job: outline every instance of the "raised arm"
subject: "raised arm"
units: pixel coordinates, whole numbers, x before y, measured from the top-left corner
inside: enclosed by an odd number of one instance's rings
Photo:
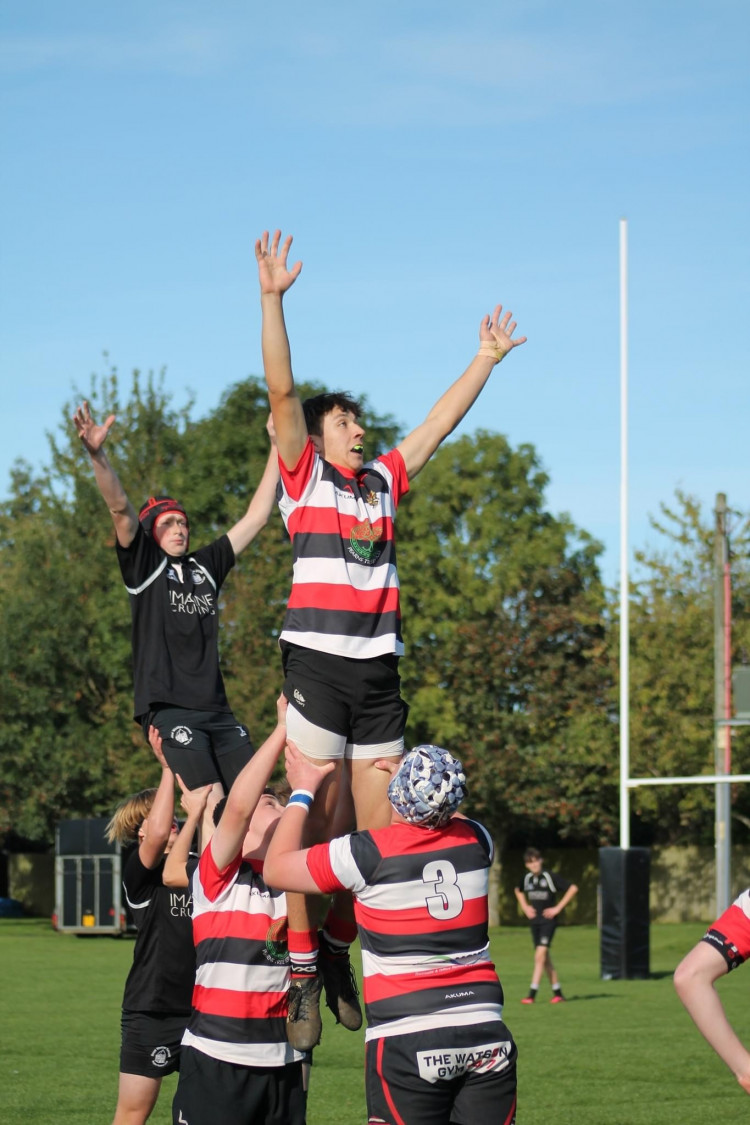
[[[157,729],[150,725],[149,732],[149,740],[155,755],[161,766],[161,777],[155,798],[148,815],[146,832],[139,845],[139,858],[144,867],[152,869],[159,863],[168,844],[174,822],[174,800],[175,786],[174,775],[168,766],[161,747],[162,740]]]
[[[208,785],[195,790],[188,790],[179,775],[175,776],[182,793],[181,805],[186,814],[186,819],[166,859],[163,875],[163,884],[172,887],[187,887],[189,883],[187,864],[191,847],[195,833],[201,822],[212,787]]]
[[[262,350],[265,375],[280,457],[285,466],[293,468],[297,463],[307,441],[307,432],[301,401],[295,389],[289,343],[283,312],[283,297],[299,275],[303,264],[299,261],[288,269],[287,260],[293,237],[288,235],[279,249],[281,232],[276,230],[270,243],[267,230],[255,244],[255,252],[258,265],[262,318]]]
[[[278,455],[274,428],[272,418],[268,417],[267,428],[271,442],[271,448],[264,472],[245,514],[227,533],[236,556],[244,550],[266,524],[275,505],[277,484],[279,479]]]
[[[738,1082],[746,1092],[750,1094],[750,1054],[732,1028],[715,987],[716,980],[728,972],[728,965],[721,953],[705,942],[699,942],[687,955],[676,969],[674,977],[674,985],[680,999],[701,1033],[714,1050],[734,1074]]]
[[[486,383],[492,370],[514,348],[526,342],[526,337],[512,338],[516,325],[511,312],[506,312],[500,321],[502,306],[498,304],[491,317],[485,315],[479,327],[480,344],[479,352],[459,379],[446,391],[432,408],[424,421],[402,440],[398,447],[404,459],[407,473],[410,480],[420,471],[442,442],[457,426],[476,400]]]
[[[213,859],[219,870],[226,868],[240,852],[251,819],[285,744],[286,734],[286,700],[282,695],[277,702],[278,723],[274,730],[244,767],[232,785],[223,814],[211,840],[211,848]]]
[[[103,424],[97,424],[91,415],[88,402],[84,401],[77,409],[72,418],[79,436],[90,457],[96,481],[102,496],[109,509],[115,528],[118,541],[122,547],[128,547],[134,538],[138,527],[138,517],[117,475],[109,462],[104,449],[104,443],[116,416],[110,415]]]

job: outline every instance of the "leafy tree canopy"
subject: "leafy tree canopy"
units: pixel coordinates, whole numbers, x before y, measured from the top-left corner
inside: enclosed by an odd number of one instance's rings
[[[662,504],[659,518],[651,522],[660,535],[659,549],[637,552],[638,577],[631,590],[630,711],[631,776],[640,778],[714,774],[714,522],[695,499],[678,490],[671,505]],[[714,786],[708,785],[642,787],[631,792],[633,843],[712,843],[714,830]],[[730,515],[733,664],[746,660],[750,651],[750,521],[740,513]],[[744,730],[733,732],[733,773],[750,772],[750,739]],[[733,810],[744,839],[750,818],[750,792],[745,784],[733,787]],[[617,621],[613,629],[613,653],[619,649]]]

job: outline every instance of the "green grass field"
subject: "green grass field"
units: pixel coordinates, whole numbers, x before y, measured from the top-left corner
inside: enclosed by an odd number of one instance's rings
[[[651,927],[651,981],[600,981],[598,933],[593,927],[564,927],[555,936],[554,953],[569,1004],[550,1006],[544,986],[534,1007],[521,1006],[531,973],[532,949],[526,929],[503,929],[493,933],[493,952],[506,992],[505,1018],[519,1045],[519,1125],[729,1125],[750,1120],[750,1101],[694,1029],[672,991],[671,972],[685,951],[702,935],[701,925],[667,925]],[[44,920],[0,921],[0,1121],[4,1124],[110,1123],[115,1105],[119,1046],[119,1009],[124,981],[132,956],[132,939],[82,938],[55,934]],[[337,1028],[326,1012],[323,1042],[315,1054],[308,1114],[309,1125],[361,1125],[366,1120],[362,1076],[363,1037]],[[728,1011],[739,1033],[750,1039],[747,983],[740,972],[719,985]],[[151,1122],[168,1125],[175,1078],[168,1078]]]

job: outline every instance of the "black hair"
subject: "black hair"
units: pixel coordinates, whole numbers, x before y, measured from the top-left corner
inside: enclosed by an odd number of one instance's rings
[[[215,806],[212,813],[214,826],[218,826],[225,809],[227,801],[227,796],[224,796]],[[270,795],[280,800],[285,804],[279,794],[274,787],[268,786],[264,788],[262,795]]]
[[[358,421],[362,412],[360,403],[351,397],[348,392],[321,393],[307,399],[302,403],[308,434],[322,436],[323,418],[337,407],[345,412],[351,412]]]
[[[534,860],[540,860],[543,858],[541,852],[534,847],[528,847],[524,852],[524,863]]]

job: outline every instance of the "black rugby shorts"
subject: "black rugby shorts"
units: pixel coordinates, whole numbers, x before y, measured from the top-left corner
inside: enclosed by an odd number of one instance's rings
[[[120,1072],[154,1078],[160,1078],[179,1069],[182,1037],[189,1019],[189,1012],[179,1015],[138,1012],[130,1010],[123,1010],[121,1020],[121,1039]]]

